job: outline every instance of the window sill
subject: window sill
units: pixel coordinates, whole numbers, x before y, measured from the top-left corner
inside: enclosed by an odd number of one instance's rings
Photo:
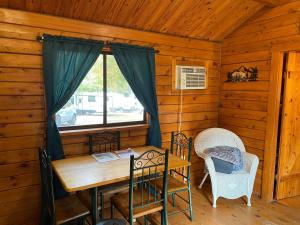
[[[84,129],[68,130],[60,131],[60,136],[64,137],[66,136],[70,136],[83,135],[96,133],[104,131],[121,131],[133,129],[145,129],[149,128],[149,125],[147,124],[139,124],[137,125],[132,125],[122,126],[110,127],[92,128]]]

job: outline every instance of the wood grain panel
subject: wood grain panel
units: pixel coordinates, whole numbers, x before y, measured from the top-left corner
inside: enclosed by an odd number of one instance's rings
[[[44,122],[40,123],[25,123],[11,124],[13,123],[5,124],[1,124],[0,127],[0,137],[5,137],[3,138],[11,137],[24,136],[28,136],[42,134],[44,133]]]
[[[9,151],[5,151],[1,152],[0,159],[0,165],[4,165],[2,168],[7,165],[5,164],[11,164],[16,166],[18,164],[13,164],[16,163],[20,163],[20,167],[25,167],[22,169],[27,169],[25,168],[27,164],[25,164],[29,161],[38,160],[38,152],[37,148],[32,148],[34,149],[22,149]],[[7,176],[7,173],[3,173],[3,176]]]
[[[0,95],[14,95],[18,96],[29,95],[33,96],[42,95],[44,94],[44,89],[42,84],[40,83],[31,83],[5,82],[1,82],[1,86]]]
[[[0,81],[7,82],[29,82],[33,83],[35,82],[39,83],[43,81],[42,74],[41,75],[42,71],[40,69],[36,69],[16,68],[0,68]]]
[[[231,100],[229,99],[240,100],[250,100],[255,101],[266,102],[268,98],[268,94],[265,92],[260,92],[242,91],[223,91],[221,94],[221,98],[225,100],[226,99]]]
[[[1,110],[0,113],[0,124],[3,123],[13,123],[32,122],[39,122],[44,121],[44,111],[43,109],[39,110],[41,109],[34,110],[36,109],[28,109],[26,110]]]
[[[0,106],[0,110],[20,109],[43,109],[44,107],[44,101],[43,96],[0,96],[0,102],[1,102]]]
[[[246,145],[248,151],[258,155],[265,170],[261,170],[261,178],[258,178],[257,187],[263,184],[260,189],[263,197],[272,201],[272,191],[274,184],[274,180],[269,179],[269,171],[275,168],[275,162],[271,163],[268,160],[275,157],[264,158],[270,150],[265,138],[268,126],[267,121],[274,121],[267,117],[273,115],[268,110],[268,105],[275,104],[268,101],[270,95],[277,95],[270,87],[269,81],[274,79],[270,73],[271,69],[271,53],[273,47],[280,46],[282,50],[286,44],[293,43],[295,46],[300,45],[299,25],[300,11],[300,2],[296,1],[288,4],[281,5],[280,1],[276,1],[280,6],[272,8],[266,8],[262,10],[226,38],[225,39],[222,46],[221,67],[221,85],[219,117],[219,125],[235,132],[241,136]],[[231,71],[238,68],[243,65],[249,67],[258,67],[258,73],[259,81],[255,82],[232,84],[222,83],[226,78],[226,74]],[[275,5],[275,1],[260,1],[263,2],[273,2]]]
[[[14,176],[24,174],[31,174],[35,173],[39,171],[39,162],[37,161],[27,161],[23,159],[20,160],[24,162],[18,163],[13,163],[4,165],[0,165],[0,172],[1,176],[0,177]],[[38,153],[34,154],[37,155],[37,154]]]
[[[228,108],[220,108],[219,111],[220,114],[226,116],[233,118],[240,118],[251,119],[255,119],[261,121],[266,121],[267,115],[267,113],[266,112],[258,111],[243,109],[237,109],[230,107]]]
[[[27,68],[41,68],[42,66],[42,59],[40,56],[34,55],[18,54],[4,53],[0,53],[0,67],[8,67]]]
[[[194,38],[213,40],[221,40],[234,30],[259,10],[263,8],[266,3],[248,0],[241,1],[229,0],[223,0],[199,1],[187,0],[183,1],[177,0],[166,0],[162,1],[158,0],[133,0],[129,1],[121,0],[100,0],[86,1],[82,0],[74,1],[61,1],[57,0],[47,1],[9,1],[9,4],[3,4],[8,0],[1,0],[0,5],[8,8],[40,13],[100,23],[141,30]]]
[[[299,164],[300,160],[300,134],[300,125],[299,121],[300,113],[300,100],[299,96],[300,88],[300,72],[299,68],[300,54],[299,52],[290,52],[289,55],[287,73],[288,73],[285,82],[285,89],[283,101],[283,108],[281,125],[281,129],[279,149],[278,176],[278,184],[276,193],[276,198],[279,199],[294,197],[300,195],[300,184],[299,180],[300,176],[300,168]]]
[[[40,182],[40,174],[38,173],[34,173],[32,174],[26,174],[14,176],[5,177],[1,177],[0,180],[0,191],[8,190],[14,188],[24,187],[32,185],[39,184]]]
[[[43,135],[37,135],[33,136],[26,136],[14,137],[4,138],[0,138],[0,152],[2,152],[12,150],[22,149],[35,148],[36,150],[41,146],[43,145],[43,141],[44,139]]]
[[[19,213],[28,210],[35,210],[40,207],[40,200],[35,198],[34,199],[30,199],[29,197],[29,199],[17,201],[5,203],[3,204],[0,203],[0,217],[9,214],[10,211],[14,211],[17,213]]]
[[[241,127],[243,127],[256,130],[260,130],[264,131],[266,128],[266,123],[265,121],[261,121],[249,119],[233,118],[221,115],[219,118],[219,122],[223,124],[231,125]]]
[[[0,52],[3,53],[13,53],[30,54],[41,55],[42,49],[40,44],[36,41],[31,41],[16,39],[0,38]]]
[[[261,111],[263,112],[267,110],[267,104],[264,102],[249,101],[243,100],[222,100],[220,104],[221,107],[226,108],[244,109],[259,111]]]

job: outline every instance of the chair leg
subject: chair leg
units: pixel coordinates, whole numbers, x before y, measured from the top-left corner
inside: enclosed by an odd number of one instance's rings
[[[161,221],[162,219],[161,224],[164,225],[168,225],[168,221],[167,208],[166,204],[168,203],[164,203],[164,209],[162,210]]]
[[[214,195],[213,197],[213,208],[216,208],[216,203],[217,199]]]
[[[147,216],[144,216],[144,225],[148,225],[148,221]]]
[[[251,195],[249,196],[247,196],[247,206],[250,207],[251,207]]]
[[[192,197],[191,188],[189,184],[188,194],[189,196],[189,207],[190,221],[194,220],[193,219],[193,215],[192,204]]]
[[[111,218],[114,218],[114,205],[112,201],[111,202]]]
[[[92,207],[91,205],[92,209],[92,225],[96,225],[99,219],[98,204],[98,191],[97,187],[91,189],[91,199]]]
[[[173,193],[171,194],[172,200],[172,206],[175,207],[176,207],[175,198],[175,193]]]
[[[100,217],[101,221],[104,217],[104,195],[101,191],[100,196],[100,205],[101,203]]]
[[[209,173],[206,173],[203,178],[199,186],[197,187],[200,189],[202,189],[204,183]]]
[[[129,223],[130,225],[134,225],[134,222],[133,217],[130,217],[129,219]]]

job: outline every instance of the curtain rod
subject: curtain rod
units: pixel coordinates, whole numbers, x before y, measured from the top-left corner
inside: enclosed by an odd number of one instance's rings
[[[37,41],[42,42],[43,42],[44,38],[44,36],[42,35],[38,36],[37,37]],[[108,41],[104,41],[104,44],[108,45],[113,42]],[[159,54],[161,52],[159,50],[155,50],[155,53]]]

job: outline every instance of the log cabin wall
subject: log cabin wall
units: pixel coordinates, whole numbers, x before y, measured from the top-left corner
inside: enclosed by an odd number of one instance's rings
[[[0,224],[38,224],[40,197],[40,183],[38,163],[38,147],[42,146],[44,141],[44,92],[42,70],[42,44],[35,40],[37,36],[44,33],[76,37],[97,39],[141,45],[152,46],[161,52],[156,56],[156,68],[157,90],[162,135],[164,148],[169,145],[170,137],[170,132],[178,129],[179,93],[172,89],[172,75],[176,61],[191,63],[200,63],[208,66],[208,89],[204,90],[183,92],[183,105],[182,130],[188,135],[194,136],[203,129],[216,126],[218,119],[219,75],[220,45],[216,43],[139,31],[42,15],[5,9],[0,9]],[[88,153],[87,137],[84,135],[63,137],[64,148],[67,157]],[[121,142],[122,148],[145,145],[147,129],[130,129],[121,132]],[[193,180],[198,182],[199,177],[202,173],[203,165],[199,159],[194,155],[193,160]]]
[[[223,42],[221,50],[221,83],[219,117],[219,126],[229,129],[242,137],[248,151],[255,154],[260,158],[260,162],[255,185],[255,193],[262,193],[262,187],[263,165],[264,161],[266,128],[268,115],[268,96],[272,91],[269,87],[272,47],[289,43],[300,43],[299,27],[300,13],[300,1],[269,9],[263,10],[226,38]],[[227,73],[242,66],[251,67],[258,67],[258,82],[232,83],[225,83]]]

